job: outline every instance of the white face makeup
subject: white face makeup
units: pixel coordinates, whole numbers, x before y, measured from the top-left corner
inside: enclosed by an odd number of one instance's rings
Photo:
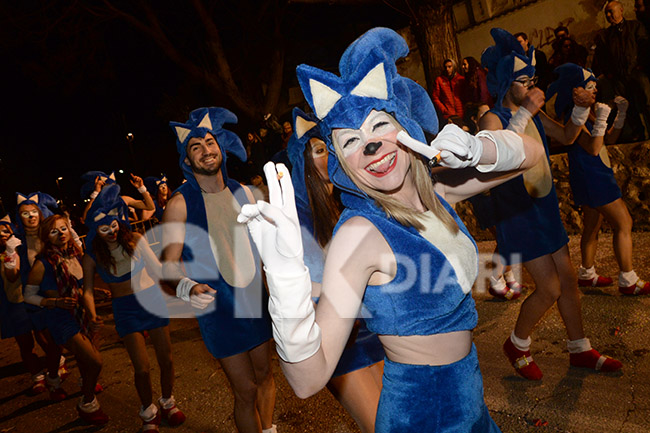
[[[341,149],[343,154],[346,158],[354,153],[367,143],[371,141],[375,138],[381,137],[392,132],[397,131],[397,126],[391,116],[382,111],[375,111],[373,110],[363,124],[360,129],[337,129],[333,131],[332,136],[334,144]]]
[[[597,86],[596,87],[596,82],[592,81],[590,81],[584,86],[585,90],[590,91],[595,91]]]
[[[109,235],[119,230],[119,224],[117,220],[113,220],[110,225],[101,225],[97,228],[97,232],[102,235]]]
[[[40,216],[38,210],[32,210],[28,211],[23,211],[19,214],[23,218],[36,217]]]
[[[66,223],[63,219],[57,220],[48,234],[49,241],[53,244],[59,246],[63,246],[67,242],[69,234],[69,229]]]

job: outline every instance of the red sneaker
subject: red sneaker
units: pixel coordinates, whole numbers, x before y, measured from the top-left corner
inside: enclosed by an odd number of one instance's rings
[[[645,295],[650,293],[650,282],[646,282],[639,278],[635,284],[631,286],[627,287],[619,286],[619,290],[622,294],[627,295]]]
[[[71,374],[70,371],[65,363],[61,365],[58,370],[58,374],[62,381],[63,381]]]
[[[506,283],[506,287],[504,291],[493,289],[495,288],[490,287],[488,291],[494,297],[499,299],[510,300],[515,300],[521,296],[521,288],[523,287],[516,282]]]
[[[533,359],[529,350],[525,351],[522,351],[516,348],[509,337],[508,337],[503,346],[504,353],[506,355],[518,374],[529,380],[540,380],[543,376],[543,374]]]
[[[67,392],[61,387],[50,387],[50,393],[49,395],[51,400],[58,402],[65,400],[68,396]]]
[[[602,287],[609,286],[613,284],[613,278],[605,277],[598,275],[596,277],[589,279],[578,279],[578,285],[581,287]]]
[[[186,417],[182,411],[174,404],[171,408],[167,409],[161,407],[162,417],[166,422],[170,426],[174,427],[182,424],[186,419]]]
[[[103,425],[109,422],[109,417],[104,413],[100,407],[95,410],[91,412],[87,412],[83,411],[79,405],[77,405],[77,411],[81,419],[85,422],[89,424],[96,425]]]
[[[35,396],[44,392],[47,390],[47,387],[45,379],[39,379],[41,380],[34,381],[31,387],[28,391],[28,395],[33,396]]]
[[[159,432],[159,427],[161,423],[161,415],[160,410],[153,419],[148,421],[143,421],[142,433],[150,432],[149,433],[155,432]]]
[[[587,351],[576,353],[570,353],[570,365],[572,366],[593,369],[597,371],[612,372],[620,370],[623,364],[619,361],[610,357],[601,355],[598,351],[592,349]]]
[[[104,388],[103,387],[100,383],[96,383],[94,390],[95,395],[96,394],[100,394],[99,393],[103,392]]]

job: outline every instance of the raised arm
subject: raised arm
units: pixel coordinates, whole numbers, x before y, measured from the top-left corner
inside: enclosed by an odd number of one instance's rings
[[[155,210],[155,205],[151,196],[144,185],[142,178],[131,173],[131,177],[130,181],[133,186],[136,187],[143,197],[143,200],[137,200],[129,196],[122,196],[122,198],[128,206],[132,207],[136,209],[145,210]]]
[[[542,111],[540,111],[540,119],[544,128],[546,135],[551,137],[563,145],[569,145],[573,144],[581,132],[589,114],[589,109],[595,102],[595,94],[580,87],[573,90],[573,95],[574,107],[571,115],[571,119],[564,125],[552,119]]]

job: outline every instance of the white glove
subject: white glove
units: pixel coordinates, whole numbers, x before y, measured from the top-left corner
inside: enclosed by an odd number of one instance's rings
[[[507,130],[501,130],[489,131],[485,130],[476,134],[476,138],[485,137],[494,143],[496,150],[496,161],[492,164],[480,164],[475,167],[479,172],[497,172],[515,170],[519,168],[525,160],[526,156],[522,137],[513,131]]]
[[[440,165],[450,168],[457,169],[477,166],[481,157],[483,148],[481,140],[465,131],[453,124],[447,124],[429,146],[416,140],[411,137],[403,130],[398,133],[397,138],[401,143],[431,160],[439,154],[440,161]]]
[[[617,114],[615,118],[613,126],[615,129],[619,129],[623,128],[625,122],[627,109],[628,109],[629,103],[625,98],[619,95],[615,97],[614,102],[617,106]]]
[[[300,229],[295,203],[294,191],[288,169],[282,164],[268,162],[264,167],[269,190],[270,204],[259,200],[256,205],[248,204],[243,206],[237,221],[246,224],[263,261],[269,288],[269,312],[273,322],[273,333],[279,356],[287,362],[299,362],[308,358],[318,351],[321,341],[321,331],[315,321],[315,313],[311,297],[311,279],[308,271],[303,262],[303,253]]]
[[[206,293],[205,291],[197,294],[191,294],[191,289],[200,284],[184,276],[179,282],[176,288],[176,296],[186,302],[190,303],[192,307],[202,310],[206,308],[216,299],[214,294]]]
[[[607,119],[612,109],[607,105],[602,103],[595,103],[595,113],[596,117],[591,133],[592,137],[603,137],[607,130]]]
[[[516,133],[523,134],[527,125],[532,117],[533,117],[529,110],[522,106],[520,106],[515,114],[511,118],[507,127],[507,129],[515,132]]]
[[[13,256],[16,252],[16,248],[22,244],[21,240],[16,237],[17,236],[12,235],[6,242],[5,251],[7,256]]]
[[[588,118],[589,114],[589,107],[584,107],[576,105],[572,108],[571,118],[571,122],[578,126],[581,126],[585,124]]]

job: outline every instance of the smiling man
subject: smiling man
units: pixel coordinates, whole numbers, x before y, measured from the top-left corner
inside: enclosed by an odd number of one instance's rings
[[[163,215],[163,272],[167,285],[175,288],[175,295],[191,304],[198,319],[202,336],[208,350],[220,363],[233,391],[234,397],[234,419],[239,432],[275,432],[275,427],[271,424],[275,398],[275,387],[271,366],[271,330],[257,252],[248,237],[245,226],[238,224],[236,220],[243,204],[255,202],[251,191],[228,177],[226,166],[226,152],[232,153],[242,161],[246,161],[246,152],[239,138],[232,132],[223,128],[223,123],[237,123],[236,115],[225,109],[212,107],[193,110],[187,123],[169,122],[177,137],[176,145],[180,155],[179,163],[187,181],[175,193],[169,201]]]

